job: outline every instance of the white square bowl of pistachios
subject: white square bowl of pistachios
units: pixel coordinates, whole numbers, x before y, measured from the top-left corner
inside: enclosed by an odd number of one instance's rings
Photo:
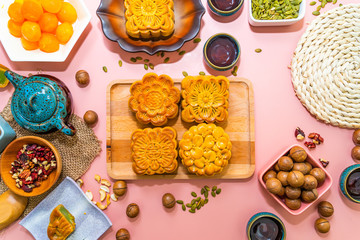
[[[306,6],[306,0],[249,0],[249,13],[249,23],[253,26],[284,26],[293,24],[303,19],[305,14]]]

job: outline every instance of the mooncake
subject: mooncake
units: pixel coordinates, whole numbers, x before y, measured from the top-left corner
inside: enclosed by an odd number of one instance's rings
[[[158,127],[156,128],[152,128],[138,129],[134,131],[131,137],[131,146],[132,158],[133,162],[132,167],[135,173],[141,175],[150,175],[159,174],[172,173],[176,171],[178,166],[177,155],[177,149],[176,131],[171,127],[166,127],[162,128]]]
[[[174,14],[174,4],[173,0],[124,0],[125,12],[125,17],[126,21],[125,25],[127,34],[134,38],[150,39],[154,39],[162,37],[167,37],[171,35],[174,31],[174,23],[175,19]]]
[[[229,95],[229,80],[223,76],[217,76],[217,77],[209,75],[210,76],[188,76],[183,79],[181,83],[182,109],[181,116],[183,121],[188,122],[192,122],[203,123],[201,122],[212,123],[216,122],[219,123],[225,122],[228,117]]]
[[[227,133],[226,134],[223,128],[212,124],[202,123],[196,126],[192,126],[183,136],[179,143],[180,151],[179,149],[179,154],[182,160],[182,164],[186,167],[189,172],[201,176],[212,176],[221,173],[228,164],[231,157],[231,152],[232,144]]]
[[[60,204],[51,212],[50,217],[50,222],[47,230],[47,234],[50,240],[65,240],[75,229],[75,219],[73,215],[61,204]]]

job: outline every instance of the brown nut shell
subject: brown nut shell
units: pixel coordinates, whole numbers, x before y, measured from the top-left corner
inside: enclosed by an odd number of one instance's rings
[[[302,187],[304,183],[304,175],[299,171],[290,171],[287,178],[287,182],[288,182],[290,186],[295,187]]]
[[[130,235],[128,230],[124,228],[119,229],[116,233],[116,240],[130,240]]]
[[[325,181],[325,172],[320,168],[314,168],[310,171],[310,175],[314,176],[317,180],[319,186],[320,185]]]
[[[280,181],[276,178],[271,178],[266,181],[266,187],[267,189],[270,193],[277,194],[281,192],[282,185]]]
[[[330,228],[330,225],[329,221],[323,218],[318,218],[315,222],[315,228],[318,232],[322,233],[326,233],[329,232]]]
[[[284,186],[284,187],[288,185],[287,179],[289,172],[283,171],[279,171],[281,172],[278,172],[277,176],[276,176],[279,181],[281,182],[282,186]]]
[[[276,178],[277,175],[275,171],[274,170],[270,170],[266,172],[263,177],[263,181],[265,182],[270,178]]]
[[[292,169],[294,171],[299,171],[303,173],[305,175],[311,170],[308,170],[308,167],[304,162],[300,163],[295,162]]]
[[[351,157],[355,160],[360,160],[360,146],[356,146],[352,148],[351,153]]]
[[[280,170],[278,163],[277,162],[274,166],[274,170],[277,172],[281,171]]]
[[[90,81],[90,77],[88,73],[84,70],[80,70],[76,72],[75,78],[79,86],[84,87],[88,85]]]
[[[301,147],[299,146],[295,146],[290,149],[290,151],[289,156],[296,162],[303,162],[307,159],[307,155],[306,151]]]
[[[162,198],[162,203],[164,207],[169,208],[173,208],[175,205],[175,196],[174,198],[173,194],[169,193],[165,193]]]
[[[134,218],[139,214],[140,210],[138,205],[134,203],[132,203],[128,205],[126,211],[126,215],[131,218]]]
[[[310,172],[313,168],[313,167],[309,162],[305,162],[306,168],[307,168],[307,172],[304,174],[309,174]]]
[[[334,208],[332,204],[330,202],[326,201],[323,201],[318,204],[318,211],[320,215],[324,217],[328,217],[332,216],[334,212]]]
[[[292,199],[296,199],[300,198],[301,194],[301,190],[300,188],[296,188],[289,186],[288,185],[285,189],[285,193],[287,197],[287,198]]]
[[[360,129],[357,129],[353,132],[352,139],[355,145],[360,145]]]
[[[303,190],[301,195],[301,199],[305,202],[309,202],[308,203],[312,202],[317,199],[318,195],[318,193],[317,189],[314,189],[310,190]]]
[[[316,178],[314,176],[310,175],[305,175],[304,178],[304,185],[302,187],[307,190],[311,190],[317,188],[318,183]]]
[[[277,195],[281,198],[285,197],[285,188],[283,187],[281,187],[281,189],[279,193]]]
[[[97,113],[91,110],[89,110],[84,114],[83,118],[86,124],[91,127],[95,126],[98,121],[98,117]]]
[[[278,165],[280,170],[283,171],[290,171],[292,169],[293,165],[293,161],[290,157],[286,156],[282,156],[278,161]]]
[[[113,186],[113,193],[118,196],[123,196],[127,191],[127,183],[125,181],[121,180],[117,181],[116,181]]]
[[[301,200],[299,199],[293,199],[285,198],[285,205],[290,208],[290,209],[295,210],[299,209],[301,206]]]

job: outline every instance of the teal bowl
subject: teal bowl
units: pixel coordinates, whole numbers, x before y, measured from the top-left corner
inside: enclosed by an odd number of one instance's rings
[[[260,212],[251,217],[247,224],[246,230],[247,232],[247,236],[249,240],[257,240],[252,238],[251,239],[250,232],[252,227],[254,223],[258,220],[262,218],[269,218],[275,222],[279,227],[280,230],[282,231],[281,236],[280,238],[276,238],[276,240],[285,240],[286,238],[286,230],[285,226],[279,217],[278,217],[274,214],[267,212]]]
[[[236,2],[232,5],[224,6],[219,6],[221,5],[217,4],[216,0],[207,0],[208,5],[211,11],[215,14],[221,16],[230,16],[236,13],[242,8],[244,1],[245,0],[235,0],[232,2]],[[230,1],[219,1],[219,3],[228,2]]]
[[[340,189],[343,195],[347,198],[353,202],[358,203],[360,203],[360,198],[358,199],[356,199],[349,194],[346,184],[351,173],[352,173],[357,170],[360,171],[360,164],[355,164],[348,167],[344,170],[340,176]]]
[[[232,36],[228,34],[224,33],[219,33],[210,37],[205,43],[203,48],[203,52],[204,60],[209,67],[215,70],[220,71],[225,71],[230,69],[234,67],[238,61],[240,57],[241,52],[240,45],[236,39]]]

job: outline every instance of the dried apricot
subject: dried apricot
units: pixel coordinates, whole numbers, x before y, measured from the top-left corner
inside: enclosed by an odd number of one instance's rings
[[[63,2],[63,0],[41,0],[41,4],[44,10],[50,13],[55,13],[55,14],[59,12],[62,6]]]
[[[38,21],[43,13],[43,9],[40,3],[41,2],[39,2],[35,0],[24,0],[24,4],[23,2],[21,9],[21,12],[24,18],[31,21]]]
[[[22,27],[21,23],[14,22],[11,18],[8,22],[8,27],[10,34],[16,37],[21,37],[21,25]]]
[[[59,50],[59,42],[55,35],[48,33],[43,33],[39,41],[39,49],[42,51],[49,53],[55,52]]]
[[[41,30],[39,24],[34,22],[29,21],[25,21],[22,25],[21,30],[22,36],[27,40],[31,42],[38,42],[41,36]]]
[[[38,49],[38,42],[31,42],[27,40],[23,37],[21,37],[21,43],[24,49],[27,50],[33,50]]]
[[[71,24],[67,22],[64,22],[57,27],[56,32],[56,36],[60,43],[62,44],[66,44],[70,39],[73,34],[73,28]]]
[[[75,9],[70,3],[66,2],[63,2],[61,10],[57,13],[57,16],[60,22],[67,22],[71,23],[71,24],[75,22],[77,18],[77,13]]]
[[[21,12],[22,4],[17,2],[15,2],[11,4],[8,9],[8,14],[11,20],[15,21],[13,22],[22,23],[24,20],[24,18]]]
[[[58,26],[58,20],[55,14],[50,13],[46,12],[41,16],[41,17],[39,21],[39,25],[42,31],[45,32],[54,33]]]

